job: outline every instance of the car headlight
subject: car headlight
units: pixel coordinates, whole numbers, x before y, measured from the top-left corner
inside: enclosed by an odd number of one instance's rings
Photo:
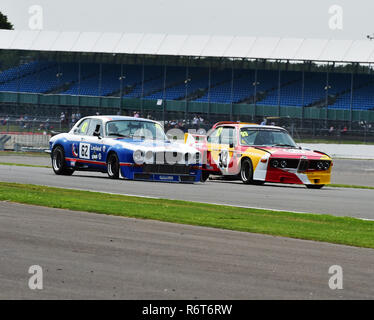
[[[286,160],[282,160],[280,163],[280,167],[282,168],[286,168],[287,166],[287,161]]]
[[[134,150],[133,156],[134,162],[137,164],[143,164],[144,162],[144,156],[145,156],[143,151],[141,150],[136,150],[135,152]]]
[[[153,157],[153,152],[149,150],[150,151],[148,151],[145,153],[145,157],[146,161],[152,161]]]
[[[272,165],[274,168],[278,168],[279,166],[279,161],[278,160],[274,160],[272,161]]]
[[[330,162],[328,161],[324,161],[323,164],[323,168],[324,170],[328,170],[330,167]]]
[[[316,165],[317,167],[317,169],[322,170],[324,169],[324,163],[322,161],[318,161]]]

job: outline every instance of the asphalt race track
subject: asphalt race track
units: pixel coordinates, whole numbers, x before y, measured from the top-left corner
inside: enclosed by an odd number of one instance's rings
[[[0,258],[0,299],[219,299],[372,299],[374,295],[372,268],[374,264],[373,250],[322,243],[208,228],[141,220],[2,202],[0,202]],[[39,265],[43,271],[43,290],[30,290],[28,286],[30,276],[28,272],[30,265]],[[343,269],[343,290],[330,290],[328,283],[331,276],[328,272],[331,265],[340,265]]]
[[[0,299],[245,299],[374,299],[374,284],[373,271],[374,259],[373,250],[332,244],[200,227],[79,212],[4,202],[0,202]],[[193,185],[119,180],[113,181],[104,174],[77,172],[72,176],[56,176],[50,168],[27,167],[0,165],[0,181],[26,183],[105,192],[275,209],[317,213],[373,219],[372,198],[374,190],[339,188],[325,188],[321,190],[310,190],[302,186],[276,185],[248,186],[236,181],[210,181]],[[28,286],[29,275],[28,270],[31,265],[40,265],[43,269],[43,290],[30,290]],[[331,275],[327,272],[332,265],[342,266],[344,278],[343,290],[331,290],[327,284]],[[49,158],[2,156],[0,162],[14,162],[41,165],[49,165]],[[351,170],[353,179],[364,177],[370,182],[372,162],[362,162],[359,170]],[[347,171],[356,160],[340,160],[339,166]]]
[[[353,185],[374,186],[374,160],[364,160],[342,159],[334,159],[334,162],[332,178],[332,183],[339,184],[349,184]],[[28,164],[37,165],[50,166],[51,164],[49,157],[42,157],[36,156],[30,157],[26,156],[10,155],[5,156],[0,154],[0,162],[7,163],[11,163]]]
[[[247,186],[238,181],[209,181],[205,183],[192,184],[182,184],[120,180],[114,181],[108,178],[104,173],[75,172],[72,176],[56,176],[50,168],[21,167],[0,165],[0,181],[25,183],[67,188],[71,188],[114,193],[193,201],[251,207],[312,213],[332,214],[339,216],[349,216],[368,219],[374,219],[374,211],[372,207],[374,190],[339,188],[324,188],[320,190],[311,190],[301,186],[266,184],[262,186]]]

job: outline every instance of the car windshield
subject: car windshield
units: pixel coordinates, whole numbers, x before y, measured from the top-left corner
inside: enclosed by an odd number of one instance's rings
[[[167,140],[166,136],[160,124],[153,122],[149,121],[127,120],[116,120],[107,122],[106,127],[106,135],[109,137],[121,137],[128,138],[134,140]]]
[[[298,147],[292,138],[286,131],[273,129],[264,129],[244,128],[240,129],[240,142],[242,145],[251,146],[253,145],[258,146],[272,146],[293,147]]]

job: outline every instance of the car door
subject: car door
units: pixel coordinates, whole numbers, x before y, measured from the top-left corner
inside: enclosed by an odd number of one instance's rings
[[[232,165],[233,155],[236,143],[236,131],[235,127],[226,127],[222,126],[215,129],[209,136],[207,140],[208,142],[207,146],[208,152],[208,159],[213,167],[215,167],[220,170],[222,174],[230,174],[232,170]]]
[[[105,160],[105,154],[103,140],[103,124],[101,119],[91,119],[88,126],[87,131],[82,136],[79,149],[80,153],[80,158],[85,160],[89,167],[96,170],[104,170],[106,165]]]
[[[76,126],[73,131],[69,135],[67,146],[65,151],[65,155],[72,158],[72,160],[76,161],[80,159],[85,159],[84,154],[86,154],[86,151],[83,146],[80,145],[81,142],[85,142],[83,138],[86,133],[87,132],[90,121],[90,119],[82,119]],[[81,150],[82,146],[84,148]]]

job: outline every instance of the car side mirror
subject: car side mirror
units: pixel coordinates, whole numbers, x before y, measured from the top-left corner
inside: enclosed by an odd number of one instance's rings
[[[234,148],[234,143],[230,143],[229,146],[229,148]]]

